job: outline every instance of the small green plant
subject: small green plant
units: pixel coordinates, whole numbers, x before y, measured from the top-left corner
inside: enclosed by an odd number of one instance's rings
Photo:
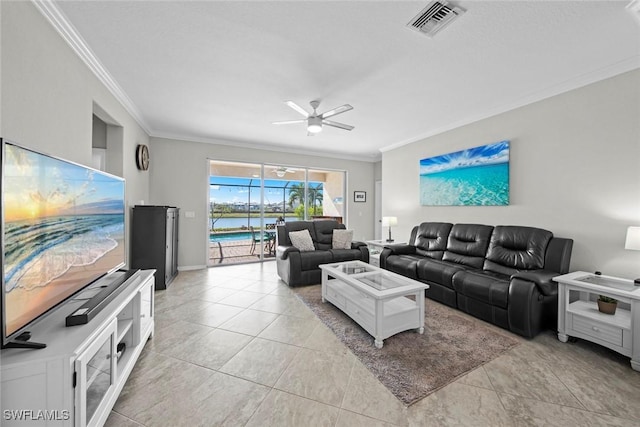
[[[617,299],[602,295],[599,295],[599,300],[606,303],[617,303],[618,300]]]

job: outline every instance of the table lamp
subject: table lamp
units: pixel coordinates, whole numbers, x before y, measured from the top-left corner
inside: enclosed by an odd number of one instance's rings
[[[394,241],[392,238],[391,231],[391,227],[397,225],[397,217],[383,217],[382,220],[382,226],[384,227],[388,227],[389,236],[386,242],[390,243]]]
[[[640,226],[629,226],[627,230],[625,245],[625,249],[630,250],[640,250]],[[640,286],[640,278],[634,279],[634,283],[636,286]]]

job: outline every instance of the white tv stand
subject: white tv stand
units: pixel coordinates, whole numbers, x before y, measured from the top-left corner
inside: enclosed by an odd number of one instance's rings
[[[79,307],[115,276],[123,273],[115,272],[108,278],[101,279],[44,317],[31,328],[32,341],[48,344],[45,349],[3,349],[0,354],[1,410],[1,426],[23,426],[27,425],[50,426],[103,426],[144,346],[154,331],[154,270],[144,270],[135,274],[122,285],[122,291],[87,324],[65,327],[65,318]],[[124,351],[118,352],[118,346],[126,345]]]

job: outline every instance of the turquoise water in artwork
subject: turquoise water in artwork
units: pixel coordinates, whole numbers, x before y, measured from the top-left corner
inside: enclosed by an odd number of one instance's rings
[[[420,193],[421,205],[480,205],[484,206],[493,205],[509,205],[509,162],[494,164],[451,169],[445,171],[420,175]]]

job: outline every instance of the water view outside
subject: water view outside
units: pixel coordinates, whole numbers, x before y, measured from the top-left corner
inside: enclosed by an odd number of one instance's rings
[[[209,209],[210,231],[215,232],[261,227],[260,179],[210,176],[210,204]],[[308,206],[307,213],[307,218],[323,214],[323,183],[317,182],[309,182],[305,201],[305,187],[304,182],[279,180],[264,180],[264,225],[275,224],[277,220],[292,221],[305,219],[305,206]]]
[[[211,230],[220,229],[238,229],[247,228],[252,225],[255,228],[260,228],[261,224],[259,217],[254,217],[250,218],[244,217],[223,217],[215,222],[215,227]],[[268,219],[265,219],[265,224],[269,223]],[[276,222],[274,218],[272,222]]]

